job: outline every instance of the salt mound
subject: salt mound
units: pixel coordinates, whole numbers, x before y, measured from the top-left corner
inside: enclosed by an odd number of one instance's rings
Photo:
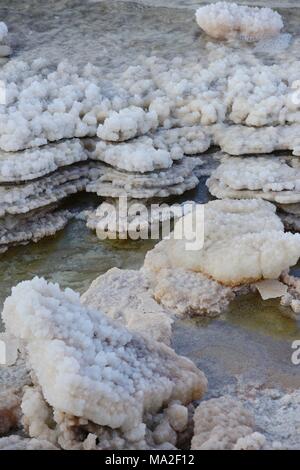
[[[31,281],[22,282],[12,290],[12,295],[6,299],[2,315],[7,332],[23,340],[27,351],[29,364],[39,387],[29,388],[23,398],[24,421],[32,438],[36,431],[43,440],[47,432],[50,441],[66,448],[81,448],[89,444],[96,448],[140,448],[152,446],[159,441],[159,445],[176,445],[177,434],[170,424],[164,412],[175,401],[184,406],[202,396],[206,388],[206,378],[189,360],[177,355],[166,346],[132,332],[99,312],[82,306],[78,295],[69,288],[62,292],[57,284],[48,283],[43,279],[35,278]],[[157,425],[155,418],[169,430],[163,434],[167,438],[160,440],[162,434],[157,429],[158,437],[154,436]],[[50,429],[47,425],[48,421],[47,408],[54,421]],[[87,436],[83,444],[80,434]],[[153,437],[149,429],[154,429]]]
[[[195,425],[191,449],[196,450],[259,450],[263,448],[266,442],[265,436],[257,432],[253,432],[255,426],[254,417],[235,399],[225,396],[224,397],[209,400],[201,403],[196,410],[193,418]]]
[[[241,158],[235,157],[231,157],[224,158],[221,164],[212,173],[206,184],[211,194],[220,199],[227,198],[239,199],[246,198],[259,198],[273,201],[282,205],[288,205],[300,202],[300,169],[298,160],[287,157],[273,157],[247,157]]]
[[[161,242],[151,251],[147,253],[144,266],[154,276],[156,285],[158,284],[161,270],[181,268],[189,272],[200,272],[226,285],[235,286],[248,283],[262,279],[277,279],[283,271],[296,263],[300,254],[300,236],[284,232],[282,223],[275,213],[275,207],[266,201],[258,200],[224,200],[222,201],[212,201],[204,205],[204,244],[202,249],[188,249],[185,235],[180,239],[172,238]],[[187,215],[187,222],[191,227],[191,217]],[[197,230],[202,233],[201,227]]]
[[[262,8],[243,6],[234,3],[218,2],[217,3],[201,7],[196,12],[196,20],[199,26],[210,36],[216,39],[230,39],[238,37],[248,41],[256,41],[265,38],[275,36],[280,33],[283,26],[283,22],[281,16],[276,12],[269,8]]]

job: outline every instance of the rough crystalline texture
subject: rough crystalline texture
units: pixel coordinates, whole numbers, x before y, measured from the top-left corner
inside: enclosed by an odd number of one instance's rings
[[[0,183],[8,183],[26,181],[39,178],[53,172],[61,167],[70,165],[74,163],[87,160],[88,156],[80,141],[76,139],[73,139],[68,141],[56,144],[51,144],[37,149],[27,150],[20,152],[12,152],[8,153],[0,151]]]
[[[103,124],[98,127],[97,134],[101,139],[109,141],[122,141],[130,139],[139,135],[145,134],[151,130],[155,130],[158,126],[158,117],[155,111],[151,110],[149,112],[145,112],[141,107],[132,106],[131,107],[123,109],[118,112],[113,111],[105,120]]]
[[[47,441],[42,439],[35,439],[25,438],[18,435],[9,435],[11,436],[0,438],[0,450],[58,450],[54,445]]]
[[[6,151],[15,151],[30,147],[40,146],[53,141],[57,141],[63,138],[81,137],[95,135],[98,123],[105,119],[109,110],[124,106],[128,102],[121,97],[109,99],[102,94],[103,90],[100,87],[99,70],[89,64],[81,70],[67,63],[60,63],[55,70],[43,60],[37,59],[29,65],[21,61],[9,62],[0,70],[0,79],[6,83],[6,107],[0,111],[0,125],[1,129],[0,148]],[[108,96],[114,92],[108,89],[110,85],[106,84],[105,92]]]
[[[300,203],[300,168],[298,159],[273,157],[244,157],[242,158],[233,157],[224,159],[218,168],[212,172],[211,176],[207,181],[207,185],[211,194],[220,199],[227,198],[243,199],[244,198],[259,198],[273,201],[282,205]]]
[[[283,23],[280,15],[276,12],[268,8],[256,8],[238,5],[234,3],[222,2],[217,3],[199,8],[196,12],[196,20],[199,26],[210,36],[216,39],[231,39],[237,37],[250,41],[263,39],[263,38],[275,36],[280,33],[283,27]]]
[[[173,195],[181,195],[186,191],[197,186],[199,180],[196,175],[197,170],[204,162],[198,157],[190,157],[174,163],[169,169],[141,174],[125,172],[120,171],[112,168],[107,170],[103,176],[87,185],[87,192],[96,192],[99,196],[116,198],[122,196],[135,199],[147,199],[157,197],[167,197]]]
[[[188,239],[183,236],[161,241],[152,251],[147,253],[144,266],[155,277],[155,284],[159,283],[160,272],[165,269],[176,269],[181,268],[189,272],[200,272],[225,285],[234,286],[245,284],[262,279],[277,279],[283,271],[296,263],[300,255],[300,236],[284,232],[282,223],[275,213],[275,206],[265,201],[259,200],[245,200],[241,201],[229,200],[213,201],[203,206],[204,214],[204,225],[201,226],[203,218],[194,221],[198,226],[191,227],[193,220],[189,215],[185,216],[187,220],[189,236],[194,233],[199,238],[204,227],[204,243],[201,249],[196,244],[196,249],[189,249]]]
[[[31,436],[36,438],[34,429],[46,429],[48,420],[46,409],[52,410],[54,423],[48,429],[51,442],[59,442],[62,447],[81,448],[86,444],[99,448],[125,448],[150,447],[155,444],[150,429],[156,431],[155,418],[159,413],[165,421],[168,407],[175,401],[183,405],[201,397],[206,389],[206,380],[203,374],[188,360],[177,355],[167,346],[134,333],[95,310],[81,306],[78,294],[69,289],[61,291],[59,286],[38,278],[23,282],[12,290],[12,295],[5,302],[2,316],[8,333],[22,339],[25,343],[28,361],[36,379],[36,386],[26,394],[23,409],[25,422]],[[176,436],[170,424],[169,432],[165,434],[165,439],[160,440],[160,445],[176,444]]]
[[[116,200],[109,200],[103,203],[94,211],[87,211],[87,227],[96,231],[97,235],[100,239],[107,238],[115,239],[116,238],[127,239],[129,235],[132,239],[143,238],[148,239],[151,230],[151,239],[159,239],[161,235],[166,236],[171,232],[171,221],[175,220],[192,211],[195,203],[191,201],[179,204],[157,204],[146,205],[148,201],[133,200],[125,200],[122,204],[122,199]]]
[[[102,161],[118,169],[127,171],[144,173],[158,169],[163,169],[171,167],[173,162],[170,153],[166,150],[156,149],[153,145],[152,139],[148,137],[142,137],[135,141],[113,145],[108,144],[103,141],[97,143],[95,151],[92,156],[93,159]]]
[[[83,166],[73,165],[63,170],[57,171],[52,174],[41,179],[34,180],[26,184],[13,185],[0,185],[0,216],[2,217],[6,214],[21,214],[55,203],[64,198],[72,194],[85,190],[87,184],[104,172],[94,164],[87,164]]]
[[[130,270],[121,270],[117,268],[113,268],[103,275],[94,280],[88,290],[82,295],[81,300],[84,305],[94,309],[103,311],[113,319],[123,324],[129,329],[148,336],[155,340],[170,344],[171,337],[172,313],[166,309],[155,301],[151,294],[149,280],[140,271]]]
[[[69,210],[54,210],[50,207],[43,210],[39,210],[31,212],[23,216],[21,214],[17,217],[9,215],[0,220],[0,253],[6,251],[10,246],[14,246],[20,244],[26,244],[31,241],[36,242],[45,237],[54,235],[55,233],[64,228],[72,216]]]
[[[255,424],[254,417],[235,399],[225,396],[223,397],[209,400],[201,403],[196,410],[194,416],[194,436],[192,440],[192,450],[259,450],[263,448],[266,442],[265,436],[257,432],[254,432]]]
[[[289,306],[295,314],[293,318],[298,319],[300,314],[300,280],[297,278],[287,273],[283,273],[281,279],[283,283],[287,285],[288,289],[287,293],[281,298],[281,304],[284,306]]]
[[[277,150],[291,150],[294,155],[300,156],[300,136],[299,138],[300,127],[298,124],[294,124],[286,126],[277,126],[251,127],[236,125],[227,125],[221,124],[212,127],[213,140],[215,144],[220,146],[223,151],[231,155],[254,154],[263,154],[270,153]]]
[[[152,57],[140,61],[140,65],[130,67],[116,78],[105,81],[101,69],[88,65],[82,69],[66,63],[59,64],[56,69],[39,59],[30,64],[19,61],[10,61],[0,69],[0,78],[6,85],[7,105],[0,110],[0,148],[6,151],[13,151],[39,146],[66,138],[92,136],[98,134],[101,139],[115,142],[122,141],[156,130],[158,126],[165,129],[193,126],[211,126],[218,123],[234,124],[258,128],[264,126],[276,126],[275,130],[262,129],[259,138],[262,146],[264,132],[272,140],[275,147],[287,146],[299,151],[299,142],[289,142],[287,135],[293,133],[296,141],[296,129],[281,129],[284,125],[299,124],[300,120],[297,82],[300,75],[300,62],[291,54],[274,64],[266,64],[248,48],[239,53],[236,48],[209,43],[197,59],[188,52],[184,58],[167,59]],[[203,148],[205,141],[195,135],[189,147],[195,150],[198,145]],[[227,139],[227,145],[237,146],[241,144],[240,138],[236,143]]]

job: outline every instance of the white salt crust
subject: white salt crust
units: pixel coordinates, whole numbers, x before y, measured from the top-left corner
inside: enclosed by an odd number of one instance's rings
[[[70,212],[66,210],[55,210],[53,213],[53,208],[47,208],[47,209],[29,213],[23,217],[7,216],[0,221],[0,253],[5,252],[9,247],[21,244],[26,244],[32,241],[37,242],[43,238],[53,235],[64,228],[72,216]]]
[[[57,284],[48,283],[43,279],[35,278],[31,281],[25,281],[12,289],[12,294],[5,302],[2,316],[7,332],[24,341],[29,365],[34,374],[36,385],[26,390],[22,405],[24,424],[31,437],[38,436],[64,448],[148,448],[165,445],[174,448],[177,438],[175,430],[169,425],[168,432],[157,430],[157,426],[168,419],[168,406],[176,402],[184,406],[196,399],[201,398],[206,389],[206,377],[188,359],[178,356],[167,346],[134,333],[95,310],[88,309],[80,304],[79,295],[69,288],[62,292]],[[51,413],[54,421],[50,429],[47,424]],[[79,439],[82,432],[88,437],[83,441]]]
[[[191,448],[193,450],[260,450],[264,448],[266,442],[266,438],[258,432],[254,432],[255,426],[255,421],[253,415],[239,402],[234,398],[227,396],[211,399],[207,401],[203,401],[196,409],[193,419],[195,424]]]
[[[154,277],[156,285],[159,281],[160,272],[165,269],[176,269],[181,268],[189,272],[200,272],[225,285],[234,286],[245,284],[262,279],[277,279],[282,271],[297,263],[300,253],[300,236],[289,233],[284,233],[283,226],[279,218],[275,213],[275,207],[266,201],[258,200],[224,200],[220,201],[212,201],[204,205],[204,244],[202,249],[188,250],[186,238],[164,240],[157,244],[153,250],[147,253],[144,266]],[[191,220],[187,219],[187,223],[191,224]]]
[[[75,163],[87,160],[88,156],[81,142],[75,139],[55,144],[50,144],[44,147],[18,152],[6,152],[0,151],[0,183],[8,183],[33,180],[39,178],[55,171],[61,167],[71,165]]]
[[[168,169],[149,173],[141,175],[136,173],[122,172],[113,168],[109,169],[98,179],[87,185],[87,192],[94,192],[103,197],[111,197],[115,198],[126,195],[127,197],[135,199],[146,199],[156,197],[167,197],[173,195],[181,195],[186,191],[197,186],[199,181],[195,173],[198,167],[202,166],[203,162],[200,157],[191,157],[176,162]]]
[[[210,36],[216,39],[233,39],[237,37],[249,41],[255,41],[278,35],[283,27],[283,22],[281,16],[276,12],[269,8],[264,8],[250,7],[227,2],[219,2],[202,7],[196,10],[196,20],[199,26]]]
[[[140,271],[130,270],[121,270],[117,268],[113,268],[107,272],[94,280],[87,291],[81,297],[82,303],[87,306],[102,311],[111,318],[125,325],[128,329],[148,336],[153,339],[169,345],[171,340],[171,327],[173,322],[171,312],[166,309],[155,301],[151,294],[149,281]]]
[[[65,138],[92,136],[98,135],[102,139],[115,142],[130,139],[147,133],[160,127],[166,129],[189,126],[209,126],[219,123],[242,125],[250,127],[276,126],[275,134],[281,134],[281,126],[300,123],[297,84],[300,74],[300,62],[288,57],[281,63],[269,65],[262,62],[249,48],[240,53],[234,48],[209,43],[199,58],[192,57],[188,52],[185,58],[176,58],[169,60],[153,57],[142,59],[140,65],[130,67],[113,81],[103,80],[100,69],[89,64],[82,69],[63,62],[54,70],[39,58],[30,65],[20,61],[10,61],[1,68],[0,77],[6,84],[7,105],[0,108],[0,148],[6,151],[14,151],[42,145]],[[276,137],[274,146],[281,146]],[[285,137],[285,146],[289,140]]]
[[[212,173],[206,183],[209,190],[212,195],[220,199],[227,198],[239,199],[248,198],[260,198],[275,202],[284,205],[294,204],[300,202],[300,167],[297,159],[273,157],[232,157],[223,159],[221,164]]]

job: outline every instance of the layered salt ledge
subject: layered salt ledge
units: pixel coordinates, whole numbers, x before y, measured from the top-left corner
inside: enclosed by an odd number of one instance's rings
[[[193,418],[195,426],[191,447],[192,450],[259,450],[264,449],[266,442],[265,436],[255,430],[255,423],[254,416],[239,402],[234,398],[227,396],[203,401],[197,408]]]
[[[42,279],[35,278],[20,284],[12,290],[12,294],[5,302],[2,315],[7,332],[24,341],[29,365],[35,377],[35,386],[28,388],[25,392],[22,405],[24,425],[30,436],[45,439],[64,448],[132,449],[143,448],[175,448],[178,435],[173,416],[178,414],[175,403],[187,414],[186,407],[191,401],[201,398],[206,388],[206,377],[188,359],[178,356],[167,346],[128,330],[99,312],[81,305],[79,295],[69,289],[61,291],[58,285],[48,283]],[[49,416],[53,421],[49,428]]]
[[[240,124],[251,127],[272,126],[282,126],[299,122],[298,90],[294,87],[300,74],[300,62],[286,58],[286,62],[271,66],[263,63],[248,49],[241,54],[229,47],[219,47],[209,44],[198,60],[188,54],[186,58],[170,60],[152,57],[146,59],[138,66],[130,67],[114,81],[104,81],[99,68],[89,65],[81,69],[66,63],[59,64],[55,70],[40,59],[30,64],[18,61],[11,61],[1,68],[0,79],[6,83],[7,105],[0,110],[0,148],[6,151],[15,151],[67,138],[99,135],[101,139],[114,142],[127,140],[160,128],[165,128],[204,125],[210,126],[217,123]]]
[[[7,26],[4,22],[0,21],[0,59],[4,57],[8,57],[11,53],[11,49],[7,42],[8,34],[8,30]]]
[[[3,218],[0,223],[0,253],[5,252],[10,247],[31,242],[37,242],[45,237],[52,236],[65,227],[72,216],[71,212],[67,210],[53,210],[56,208],[48,207],[46,209],[30,212],[24,215],[19,215],[18,217],[9,215]]]
[[[255,41],[275,36],[279,34],[283,27],[283,22],[281,16],[276,12],[269,8],[261,8],[244,6],[226,2],[217,2],[217,3],[199,8],[196,12],[196,20],[199,26],[210,36],[218,40],[240,38],[249,41]]]
[[[225,125],[223,124],[212,127],[213,142],[220,147],[222,151],[231,155],[256,154],[265,154],[280,150],[288,150],[292,151],[293,155],[300,156],[300,140],[299,136],[300,130],[300,126],[296,124],[275,126],[251,127],[236,125]]]
[[[29,212],[36,209],[56,203],[68,196],[76,193],[85,190],[87,184],[104,173],[102,168],[92,164],[80,166],[71,166],[63,170],[57,171],[52,174],[25,184],[13,185],[0,185],[0,216],[2,217],[8,214],[15,215]]]
[[[262,279],[277,279],[283,271],[296,263],[300,254],[300,236],[289,233],[284,233],[283,225],[275,212],[275,206],[268,202],[260,200],[225,200],[221,201],[212,201],[204,205],[204,242],[201,250],[198,246],[201,237],[194,240],[197,244],[192,249],[184,235],[181,239],[172,238],[161,242],[151,251],[145,257],[144,269],[153,277],[155,297],[163,303],[166,295],[169,308],[172,300],[168,287],[162,291],[159,278],[168,270],[174,276],[179,268],[194,278],[194,285],[201,284],[201,278],[197,280],[196,275],[209,276],[215,282],[230,286],[236,286],[246,284]],[[185,293],[183,300],[186,309],[189,310],[189,299]],[[176,296],[180,297],[180,288],[178,284]],[[188,222],[191,226],[192,219],[187,215]],[[186,291],[186,283],[183,282],[183,291]],[[200,226],[199,236],[203,233]],[[194,229],[190,234],[197,234]],[[176,300],[173,306],[176,310]]]
[[[288,157],[273,157],[225,157],[220,165],[212,173],[206,184],[211,194],[219,199],[230,198],[237,199],[250,198],[260,198],[278,203],[282,206],[300,203],[300,167],[297,159]]]
[[[103,176],[87,185],[87,192],[96,192],[99,196],[116,198],[125,195],[130,198],[135,199],[147,199],[157,197],[167,197],[173,195],[181,195],[187,190],[195,188],[199,181],[197,176],[197,171],[204,162],[198,157],[190,157],[174,163],[169,169],[142,174],[125,172],[112,168],[107,170]]]
[[[111,238],[127,238],[129,234],[134,240],[136,236],[141,237],[144,235],[147,239],[150,231],[153,238],[159,238],[161,232],[163,232],[163,236],[167,236],[170,231],[170,224],[172,220],[176,220],[193,210],[195,203],[189,200],[185,203],[169,205],[159,204],[152,204],[151,207],[147,207],[147,201],[131,200],[126,201],[126,205],[122,205],[122,201],[111,200],[101,203],[99,207],[93,211],[88,211],[86,215],[87,227],[96,231],[99,238],[106,238],[111,235]]]
[[[0,152],[0,183],[9,183],[33,180],[54,172],[61,167],[67,166],[87,160],[88,156],[83,144],[78,139],[73,139],[65,142],[54,144],[50,144],[44,147],[17,152]]]

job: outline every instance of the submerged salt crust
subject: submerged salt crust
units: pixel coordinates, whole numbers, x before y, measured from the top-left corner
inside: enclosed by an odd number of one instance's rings
[[[111,445],[115,446],[113,430],[115,429],[125,447],[146,446],[146,426],[143,421],[147,414],[154,415],[174,401],[185,405],[202,396],[206,388],[206,378],[189,360],[178,356],[166,346],[132,332],[114,322],[98,311],[83,307],[80,303],[78,294],[69,289],[61,291],[58,285],[48,283],[42,279],[35,279],[21,283],[12,290],[12,295],[6,300],[2,315],[8,333],[25,341],[28,358],[28,362],[41,389],[31,389],[25,394],[23,408],[28,427],[36,438],[34,431],[39,424],[43,430],[47,429],[45,411],[48,406],[44,400],[54,409],[54,419],[57,423],[57,430],[48,428],[48,439],[57,442],[68,426],[80,426],[89,422],[96,423],[91,428],[97,433],[98,424],[99,448],[105,447],[105,427],[111,430]],[[45,412],[31,411],[39,404]],[[171,428],[169,434],[176,436]]]

